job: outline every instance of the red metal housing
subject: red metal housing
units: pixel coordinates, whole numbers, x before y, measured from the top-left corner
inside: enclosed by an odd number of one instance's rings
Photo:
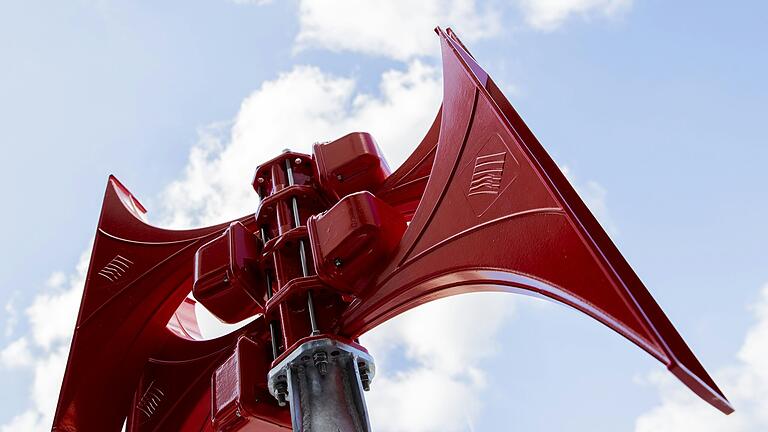
[[[322,190],[331,196],[334,200],[338,200],[351,193],[363,191],[373,191],[379,187],[390,174],[390,170],[375,141],[369,133],[355,132],[331,142],[315,144],[313,150],[317,171],[318,183]]]
[[[368,192],[358,192],[345,197],[327,212],[309,219],[308,228],[317,275],[326,283],[342,291],[356,295],[365,288],[385,265],[391,253],[395,250],[407,227],[405,220],[398,211]]]
[[[265,346],[243,336],[238,339],[234,352],[217,368],[212,377],[211,413],[214,429],[218,431],[268,432],[275,431],[284,431],[284,424],[275,424],[270,418],[284,418],[287,414],[285,410],[267,402],[273,400],[267,389],[266,376],[263,371],[270,366],[265,361]],[[271,410],[270,416],[265,416],[265,410]]]
[[[260,251],[260,240],[240,222],[233,222],[222,235],[200,247],[195,256],[195,270],[193,290],[193,296],[222,321],[229,323],[236,323],[263,311],[263,306],[266,300],[264,279],[259,271]]]

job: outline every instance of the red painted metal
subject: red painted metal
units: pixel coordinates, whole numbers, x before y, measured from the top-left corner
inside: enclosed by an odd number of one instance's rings
[[[371,280],[385,264],[398,244],[407,227],[404,217],[395,209],[368,192],[358,192],[345,197],[330,210],[319,216],[310,217],[308,227],[317,273],[321,280],[337,289],[357,296],[370,284]]]
[[[129,431],[180,430],[203,430],[210,421],[210,375],[231,352],[239,336],[249,335],[263,344],[268,343],[264,320],[259,318],[236,332],[215,340],[201,341],[188,295],[192,289],[195,253],[200,247],[222,234],[229,224],[194,230],[176,231],[157,229],[142,221],[143,207],[114,177],[109,177],[79,314],[52,430],[63,431],[119,431],[127,417]],[[269,420],[290,427],[287,414]],[[240,221],[246,226],[253,226],[253,218],[245,217]]]
[[[243,336],[238,340],[235,352],[220,365],[212,376],[212,417],[214,429],[221,430],[255,431],[263,432],[284,430],[287,411],[272,404],[263,404],[273,399],[266,389],[267,385],[264,371],[269,368],[264,345]],[[278,424],[269,419],[281,419]]]
[[[200,247],[195,255],[195,272],[193,288],[194,298],[223,321],[234,324],[262,312],[266,300],[266,288],[263,274],[259,271],[260,251],[261,241],[240,222],[233,222],[222,235]]]
[[[339,331],[344,334],[360,334],[411,308],[435,299],[460,293],[484,291],[512,291],[547,297],[580,310],[613,329],[661,361],[684,383],[705,400],[728,414],[733,408],[693,354],[645,287],[561,172],[492,80],[475,61],[455,35],[438,30],[442,44],[444,85],[441,126],[433,164],[416,212],[393,259],[366,293],[345,312]],[[377,194],[383,196],[407,185],[410,172],[420,169],[420,161],[409,160],[404,164],[406,172],[392,174],[402,180],[386,184]],[[417,149],[420,160],[432,150]]]
[[[443,51],[444,101],[434,123],[411,157],[391,175],[371,136],[353,133],[334,142],[315,145],[313,156],[287,151],[256,169],[253,186],[262,199],[257,212],[229,223],[195,230],[169,231],[147,225],[141,218],[145,208],[113,177],[109,178],[80,310],[53,427],[57,431],[119,431],[126,417],[128,431],[289,430],[290,416],[266,391],[266,373],[306,340],[331,337],[353,343],[360,334],[409,309],[441,297],[479,291],[509,291],[545,297],[580,310],[632,341],[664,364],[694,392],[726,414],[733,409],[558,168],[498,88],[452,32],[438,29]],[[231,334],[212,340],[200,340],[190,292],[220,319],[231,323],[257,313],[255,320]]]
[[[338,200],[352,193],[362,191],[372,191],[379,187],[390,174],[390,170],[373,137],[369,133],[356,132],[347,135],[332,142],[315,144],[313,150],[317,171],[318,186],[334,200]]]

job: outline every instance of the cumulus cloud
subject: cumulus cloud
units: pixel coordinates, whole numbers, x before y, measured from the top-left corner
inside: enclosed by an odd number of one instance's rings
[[[3,348],[0,352],[0,365],[10,368],[24,367],[30,365],[33,359],[32,354],[30,350],[28,341],[25,337],[21,337]]]
[[[355,52],[406,61],[418,56],[437,55],[439,51],[431,29],[437,26],[454,27],[465,41],[471,42],[499,35],[502,29],[501,22],[505,12],[500,2],[468,0],[428,0],[416,2],[405,0],[382,1],[368,0],[301,0],[299,7],[299,18],[300,30],[295,41],[295,49],[320,48],[338,52]],[[620,16],[631,8],[633,0],[518,0],[508,3],[519,8],[527,26],[544,31],[551,31],[560,27],[573,16],[588,20],[594,17],[609,18]]]
[[[82,294],[88,263],[89,253],[83,253],[74,272],[69,275],[59,272],[53,273],[44,287],[25,311],[30,328],[28,336],[23,336],[5,347],[0,354],[0,362],[4,367],[27,368],[33,372],[33,382],[28,396],[31,402],[30,407],[0,427],[0,432],[21,431],[37,431],[49,429],[51,425],[66,364],[69,349]]]
[[[737,410],[729,416],[725,416],[698,398],[668,375],[652,374],[648,381],[659,389],[662,400],[662,404],[637,418],[635,432],[669,432],[686,431],[709,432],[760,432],[768,430],[768,283],[761,290],[761,296],[754,309],[756,322],[747,333],[745,340],[737,355],[737,362],[715,373],[716,379]]]
[[[375,357],[380,371],[367,398],[374,430],[389,431],[461,431],[469,429],[481,407],[476,396],[486,385],[486,375],[482,362],[494,354],[498,345],[497,334],[505,321],[514,311],[513,297],[503,293],[484,293],[439,300],[408,312],[364,335],[362,341]],[[398,354],[404,354],[408,361],[406,365],[397,365]]]
[[[203,131],[200,143],[192,149],[187,167],[181,179],[172,183],[163,194],[163,224],[174,227],[196,226],[220,222],[256,210],[257,196],[249,185],[256,165],[274,157],[284,148],[310,153],[312,142],[331,140],[353,131],[368,131],[375,137],[393,166],[399,164],[418,143],[428,128],[441,103],[441,82],[438,70],[414,60],[405,70],[389,70],[381,76],[379,96],[357,92],[354,79],[330,75],[313,66],[298,66],[274,80],[265,82],[260,88],[244,100],[233,125],[219,124]]]
[[[299,13],[300,31],[296,39],[296,48],[300,50],[307,48],[321,48],[333,51],[348,51],[388,57],[399,60],[407,60],[417,56],[438,54],[439,50],[432,29],[439,25],[445,27],[454,26],[466,41],[473,41],[497,35],[500,31],[499,12],[486,3],[482,8],[475,0],[426,0],[420,1],[398,0],[385,1],[367,0],[301,0]]]
[[[550,31],[559,27],[567,20],[573,16],[577,16],[587,19],[594,17],[615,17],[627,11],[631,8],[633,0],[517,0],[528,25],[539,30]]]

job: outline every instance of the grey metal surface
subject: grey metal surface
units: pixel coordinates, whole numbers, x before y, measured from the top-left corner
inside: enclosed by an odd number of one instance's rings
[[[268,373],[269,390],[281,403],[287,400],[290,404],[294,432],[371,432],[363,392],[375,373],[375,366],[370,355],[356,348],[332,339],[320,339],[304,343]]]

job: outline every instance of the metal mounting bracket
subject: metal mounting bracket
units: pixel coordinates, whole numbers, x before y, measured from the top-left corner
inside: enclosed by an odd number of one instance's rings
[[[290,404],[293,432],[371,432],[363,391],[368,389],[375,372],[375,365],[371,356],[364,351],[337,340],[325,338],[308,341],[299,346],[268,373],[268,389],[281,405]]]

